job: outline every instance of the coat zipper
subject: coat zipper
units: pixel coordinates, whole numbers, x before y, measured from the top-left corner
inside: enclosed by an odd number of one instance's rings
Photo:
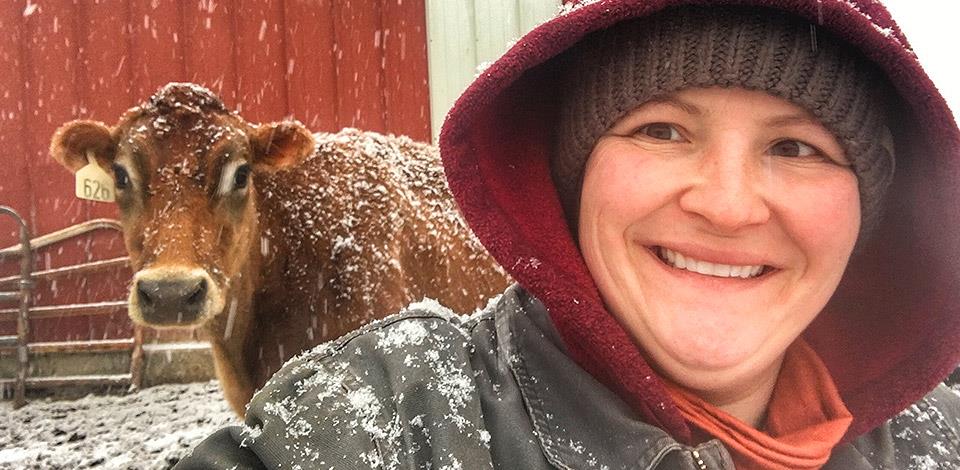
[[[692,450],[692,455],[694,459],[700,470],[708,470],[708,468],[705,463],[700,456],[698,451],[696,450]]]

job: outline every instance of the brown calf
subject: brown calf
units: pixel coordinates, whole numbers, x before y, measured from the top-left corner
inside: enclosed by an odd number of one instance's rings
[[[168,84],[140,106],[127,111],[113,128],[93,121],[73,121],[62,126],[52,139],[51,155],[74,173],[86,164],[88,154],[114,176],[125,241],[135,273],[130,290],[129,313],[135,322],[157,328],[197,327],[212,346],[217,374],[230,404],[239,415],[254,392],[289,356],[398,310],[410,302],[429,296],[459,312],[470,312],[507,285],[507,278],[465,227],[448,192],[435,149],[405,138],[350,130],[313,136],[297,121],[253,125],[225,108],[220,99],[206,89],[190,84]]]

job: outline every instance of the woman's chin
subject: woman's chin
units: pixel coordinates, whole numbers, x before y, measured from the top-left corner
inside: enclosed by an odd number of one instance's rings
[[[671,355],[676,363],[689,370],[704,372],[717,372],[735,369],[744,364],[753,354],[741,348],[733,348],[729,345],[719,348],[700,348],[695,345],[683,350],[673,351]]]
[[[742,338],[707,337],[703,335],[695,338],[685,338],[681,341],[669,342],[661,346],[652,359],[656,362],[658,367],[670,377],[684,385],[694,388],[715,388],[720,382],[737,381],[754,370],[765,368],[760,364],[764,363],[762,346],[748,339]]]

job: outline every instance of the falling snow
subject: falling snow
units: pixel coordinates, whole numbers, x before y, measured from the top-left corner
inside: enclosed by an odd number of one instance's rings
[[[28,0],[28,1],[24,9],[22,14],[24,17],[28,17],[32,15],[37,12],[39,5]]]

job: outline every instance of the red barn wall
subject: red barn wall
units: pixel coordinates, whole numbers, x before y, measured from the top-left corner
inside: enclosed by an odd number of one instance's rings
[[[212,89],[249,121],[262,122],[294,117],[316,131],[355,127],[410,136],[423,141],[430,139],[424,0],[199,0],[195,2],[164,0],[50,0],[38,3],[11,0],[0,2],[0,155],[0,204],[12,207],[25,217],[33,234],[44,234],[93,218],[118,216],[113,205],[75,199],[72,176],[46,155],[51,135],[61,123],[80,118],[114,123],[123,111],[141,101],[170,81],[192,81]],[[39,305],[124,299],[130,270],[118,270],[84,278],[69,278],[39,285],[33,301]],[[130,326],[124,311],[105,317],[63,318],[37,321],[32,324],[33,340],[94,339],[128,336]],[[36,259],[37,270],[124,255],[123,242],[116,233],[99,233],[41,250]],[[16,243],[16,225],[0,216],[0,248]],[[17,260],[0,260],[0,276],[16,273]],[[0,323],[0,335],[13,333],[12,322]]]

